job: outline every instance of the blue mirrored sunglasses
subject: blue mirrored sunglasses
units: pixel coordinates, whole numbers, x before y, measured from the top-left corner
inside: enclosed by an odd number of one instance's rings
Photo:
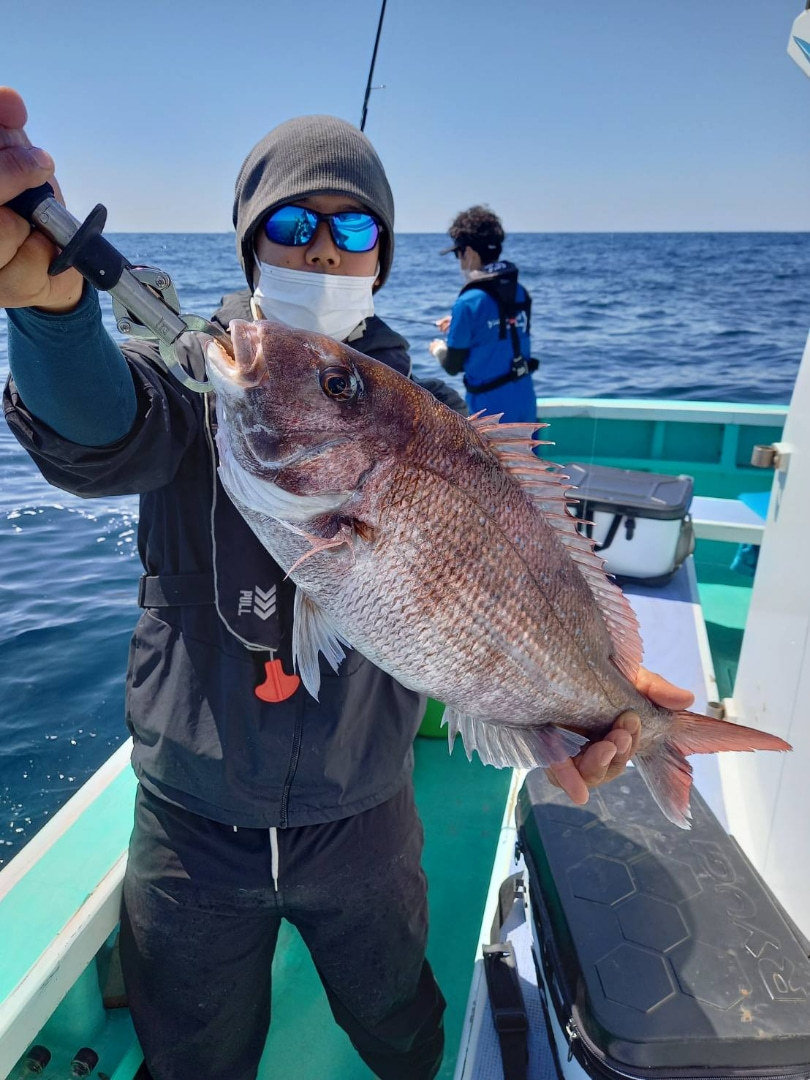
[[[273,211],[264,223],[264,231],[270,241],[286,246],[302,246],[311,242],[320,221],[327,221],[335,245],[341,250],[356,253],[371,251],[377,243],[382,227],[371,214],[361,211],[349,211],[327,214],[296,205],[285,205]]]

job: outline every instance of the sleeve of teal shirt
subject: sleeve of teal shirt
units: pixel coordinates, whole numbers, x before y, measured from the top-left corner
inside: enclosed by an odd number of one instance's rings
[[[135,389],[128,365],[121,351],[103,327],[97,292],[86,284],[82,300],[74,310],[66,314],[52,314],[31,309],[8,309],[9,366],[19,394],[29,411],[63,438],[83,446],[105,446],[117,442],[129,432],[135,419],[137,405]]]

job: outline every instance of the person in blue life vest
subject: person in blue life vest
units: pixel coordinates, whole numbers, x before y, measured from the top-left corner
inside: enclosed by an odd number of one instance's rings
[[[74,270],[48,276],[55,248],[5,202],[54,177],[54,161],[27,140],[25,103],[12,89],[0,88],[0,304],[8,313],[10,373],[3,400],[8,426],[49,483],[85,497],[139,494],[140,607],[127,672],[126,721],[133,738],[132,764],[139,781],[121,911],[120,951],[130,1012],[153,1080],[255,1080],[270,1021],[270,971],[281,919],[294,923],[313,956],[334,1016],[371,1070],[383,1080],[430,1080],[441,1067],[444,1001],[425,956],[427,911],[421,825],[413,802],[413,747],[425,701],[351,650],[337,674],[324,670],[318,702],[307,695],[292,667],[294,588],[230,502],[216,477],[212,402],[174,379],[149,341],[113,342],[102,326],[98,295]],[[364,133],[336,116],[304,116],[279,124],[250,150],[237,179],[232,219],[246,287],[226,297],[214,318],[225,330],[230,320],[267,317],[322,332],[410,375],[407,343],[374,314],[374,295],[388,277],[394,250],[394,202],[382,163]],[[637,714],[623,712],[608,735],[549,773],[576,803],[587,802],[588,788],[619,775],[638,744]],[[686,707],[691,696],[643,670],[637,684],[667,707]],[[184,362],[197,379],[204,373],[201,341],[191,339]],[[460,397],[437,379],[428,388],[460,410]],[[246,594],[274,600],[272,614],[243,602]]]
[[[449,375],[457,375],[463,371],[469,413],[503,414],[503,422],[532,422],[538,418],[532,375],[539,365],[531,356],[531,297],[518,280],[518,267],[500,258],[505,236],[499,217],[486,206],[476,205],[457,214],[448,231],[453,244],[440,254],[454,252],[465,282],[450,316],[439,321],[438,326],[447,333],[447,340],[436,339],[429,344],[430,351]]]

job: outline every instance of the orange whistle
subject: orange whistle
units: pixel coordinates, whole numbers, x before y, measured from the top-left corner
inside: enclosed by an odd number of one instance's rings
[[[294,694],[300,684],[300,679],[298,675],[289,675],[284,672],[281,660],[274,659],[265,663],[265,681],[256,686],[255,693],[258,698],[266,702],[275,703],[286,700]]]

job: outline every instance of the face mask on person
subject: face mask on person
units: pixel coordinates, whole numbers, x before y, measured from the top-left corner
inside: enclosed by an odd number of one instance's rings
[[[363,277],[304,271],[275,266],[257,260],[259,279],[253,295],[265,318],[277,320],[289,326],[321,333],[343,342],[361,322],[374,313],[372,290],[378,275]]]

